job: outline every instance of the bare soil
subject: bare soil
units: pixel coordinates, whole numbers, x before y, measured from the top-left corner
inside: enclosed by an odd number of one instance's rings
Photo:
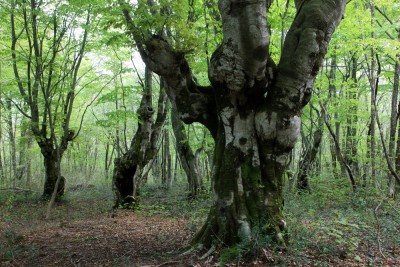
[[[3,217],[0,221],[0,266],[8,267],[15,266],[49,267],[54,266],[146,266],[150,267],[173,266],[194,266],[198,267],[207,266],[371,266],[371,258],[375,266],[400,266],[400,246],[385,247],[382,255],[375,244],[360,243],[356,251],[350,253],[339,248],[325,253],[317,243],[302,254],[302,259],[295,258],[287,251],[272,249],[262,250],[257,260],[247,261],[243,259],[237,262],[221,265],[219,255],[223,248],[217,247],[215,252],[200,260],[199,253],[182,253],[188,250],[190,240],[194,232],[193,223],[186,215],[169,216],[142,212],[135,212],[124,210],[113,211],[102,209],[96,210],[96,202],[84,202],[78,203],[70,203],[58,204],[54,209],[53,219],[48,221],[44,220],[45,204],[30,205],[26,203],[13,209],[25,215],[15,214]],[[70,214],[83,213],[79,218]],[[66,213],[70,216],[60,216]],[[90,215],[89,210],[93,211]]]

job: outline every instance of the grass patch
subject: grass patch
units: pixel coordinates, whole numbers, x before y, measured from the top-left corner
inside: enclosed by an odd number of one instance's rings
[[[213,258],[222,265],[228,263],[236,264],[249,261],[249,255],[261,262],[276,266],[328,266],[335,264],[340,266],[353,264],[364,265],[383,266],[387,263],[378,248],[378,243],[385,257],[395,259],[400,257],[400,207],[399,203],[387,198],[377,190],[365,191],[361,189],[354,194],[348,186],[348,181],[342,180],[326,183],[315,178],[312,194],[299,194],[289,190],[285,192],[285,212],[290,242],[285,250],[269,244],[270,238],[263,236],[257,236],[250,245],[227,248],[217,247],[218,256]],[[35,256],[35,248],[23,245],[25,228],[31,230],[48,225],[56,225],[62,227],[70,222],[81,220],[88,220],[99,217],[108,218],[113,204],[113,196],[109,184],[104,183],[92,186],[87,185],[74,188],[68,188],[62,202],[56,204],[53,209],[51,219],[47,221],[43,219],[48,203],[40,201],[40,196],[37,192],[4,194],[0,196],[0,248],[2,261],[9,261],[20,254]],[[182,182],[175,185],[168,190],[160,185],[150,184],[143,187],[141,193],[141,201],[135,212],[139,217],[152,219],[161,217],[178,221],[184,230],[194,234],[205,221],[211,202],[207,192],[198,199],[187,201],[186,183]],[[115,264],[123,265],[126,260],[122,256]],[[159,236],[160,241],[166,241],[164,236]]]

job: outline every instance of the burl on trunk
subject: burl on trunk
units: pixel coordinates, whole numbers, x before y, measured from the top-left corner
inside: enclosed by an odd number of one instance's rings
[[[304,107],[310,100],[314,81],[326,53],[331,36],[342,18],[346,0],[316,0],[296,1],[297,14],[287,35],[279,63],[276,65],[270,57],[267,15],[271,1],[247,0],[219,0],[218,5],[222,20],[224,40],[213,54],[209,68],[210,87],[203,87],[196,84],[183,53],[175,51],[171,45],[161,37],[154,35],[144,40],[135,32],[134,23],[126,8],[124,14],[130,31],[147,66],[164,78],[167,85],[167,93],[171,101],[175,102],[181,119],[186,123],[199,122],[203,124],[209,129],[215,140],[214,164],[212,181],[213,203],[206,222],[194,239],[193,244],[209,247],[216,241],[229,245],[251,242],[261,233],[270,234],[280,241],[284,242],[283,234],[286,224],[282,213],[283,205],[283,177],[287,156],[294,146],[300,132],[301,114]]]

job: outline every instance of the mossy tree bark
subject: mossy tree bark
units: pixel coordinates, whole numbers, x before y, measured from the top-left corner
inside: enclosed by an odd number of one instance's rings
[[[157,153],[157,142],[161,133],[166,118],[167,110],[165,105],[166,97],[161,81],[160,92],[158,102],[158,107],[156,120],[153,119],[154,111],[152,101],[152,72],[146,67],[145,76],[145,80],[143,96],[139,108],[137,112],[139,116],[138,128],[136,133],[131,142],[129,149],[121,156],[116,158],[114,163],[113,182],[113,188],[115,195],[114,207],[133,207],[138,201],[138,195],[142,180],[141,176],[143,169],[146,165]]]
[[[195,154],[190,146],[188,138],[186,134],[184,125],[179,116],[176,106],[172,104],[171,113],[171,120],[176,142],[177,151],[181,162],[182,167],[186,174],[188,182],[188,199],[194,199],[198,197],[201,191],[202,187],[202,179],[200,167],[196,158]]]
[[[301,121],[300,116],[305,105],[309,102],[315,78],[324,58],[332,34],[342,18],[346,0],[321,0],[295,1],[298,12],[286,37],[280,61],[276,67],[269,54],[269,33],[267,23],[267,11],[272,1],[255,1],[219,0],[219,8],[222,20],[224,40],[212,56],[209,67],[209,78],[212,86],[205,87],[197,85],[187,62],[183,54],[174,50],[170,44],[161,37],[155,35],[143,40],[136,28],[127,8],[122,8],[131,33],[147,66],[166,80],[168,97],[176,104],[180,117],[185,123],[200,122],[208,128],[215,140],[215,146],[212,183],[213,203],[206,222],[193,240],[193,244],[210,248],[216,241],[229,245],[254,241],[260,233],[271,234],[283,242],[282,231],[286,228],[283,213],[283,176],[286,166],[286,160],[299,135]]]
[[[48,143],[41,146],[41,152],[43,156],[45,171],[45,180],[44,189],[42,197],[49,200],[53,193],[58,178],[60,175],[60,182],[57,189],[56,200],[60,199],[64,193],[65,183],[65,178],[61,174],[59,158],[57,154],[57,150],[53,148],[52,144],[50,142],[46,142]]]

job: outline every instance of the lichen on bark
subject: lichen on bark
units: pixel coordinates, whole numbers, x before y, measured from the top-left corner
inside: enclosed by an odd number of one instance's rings
[[[127,10],[123,10],[130,30],[145,63],[154,71],[164,77],[168,86],[167,92],[170,99],[175,102],[178,112],[186,123],[199,122],[205,125],[210,131],[215,141],[214,164],[212,182],[212,205],[206,222],[193,240],[193,245],[210,248],[217,242],[228,246],[255,241],[261,235],[271,235],[283,245],[286,225],[283,214],[283,176],[285,169],[285,162],[299,135],[302,110],[311,98],[312,87],[319,68],[326,53],[331,36],[342,18],[346,0],[318,0],[296,1],[297,14],[287,35],[279,64],[275,64],[269,54],[269,33],[267,23],[267,11],[272,1],[244,0],[221,0],[218,2],[223,26],[223,41],[212,55],[208,72],[211,86],[203,87],[197,85],[185,57],[159,36],[144,41],[134,31],[135,25]]]

